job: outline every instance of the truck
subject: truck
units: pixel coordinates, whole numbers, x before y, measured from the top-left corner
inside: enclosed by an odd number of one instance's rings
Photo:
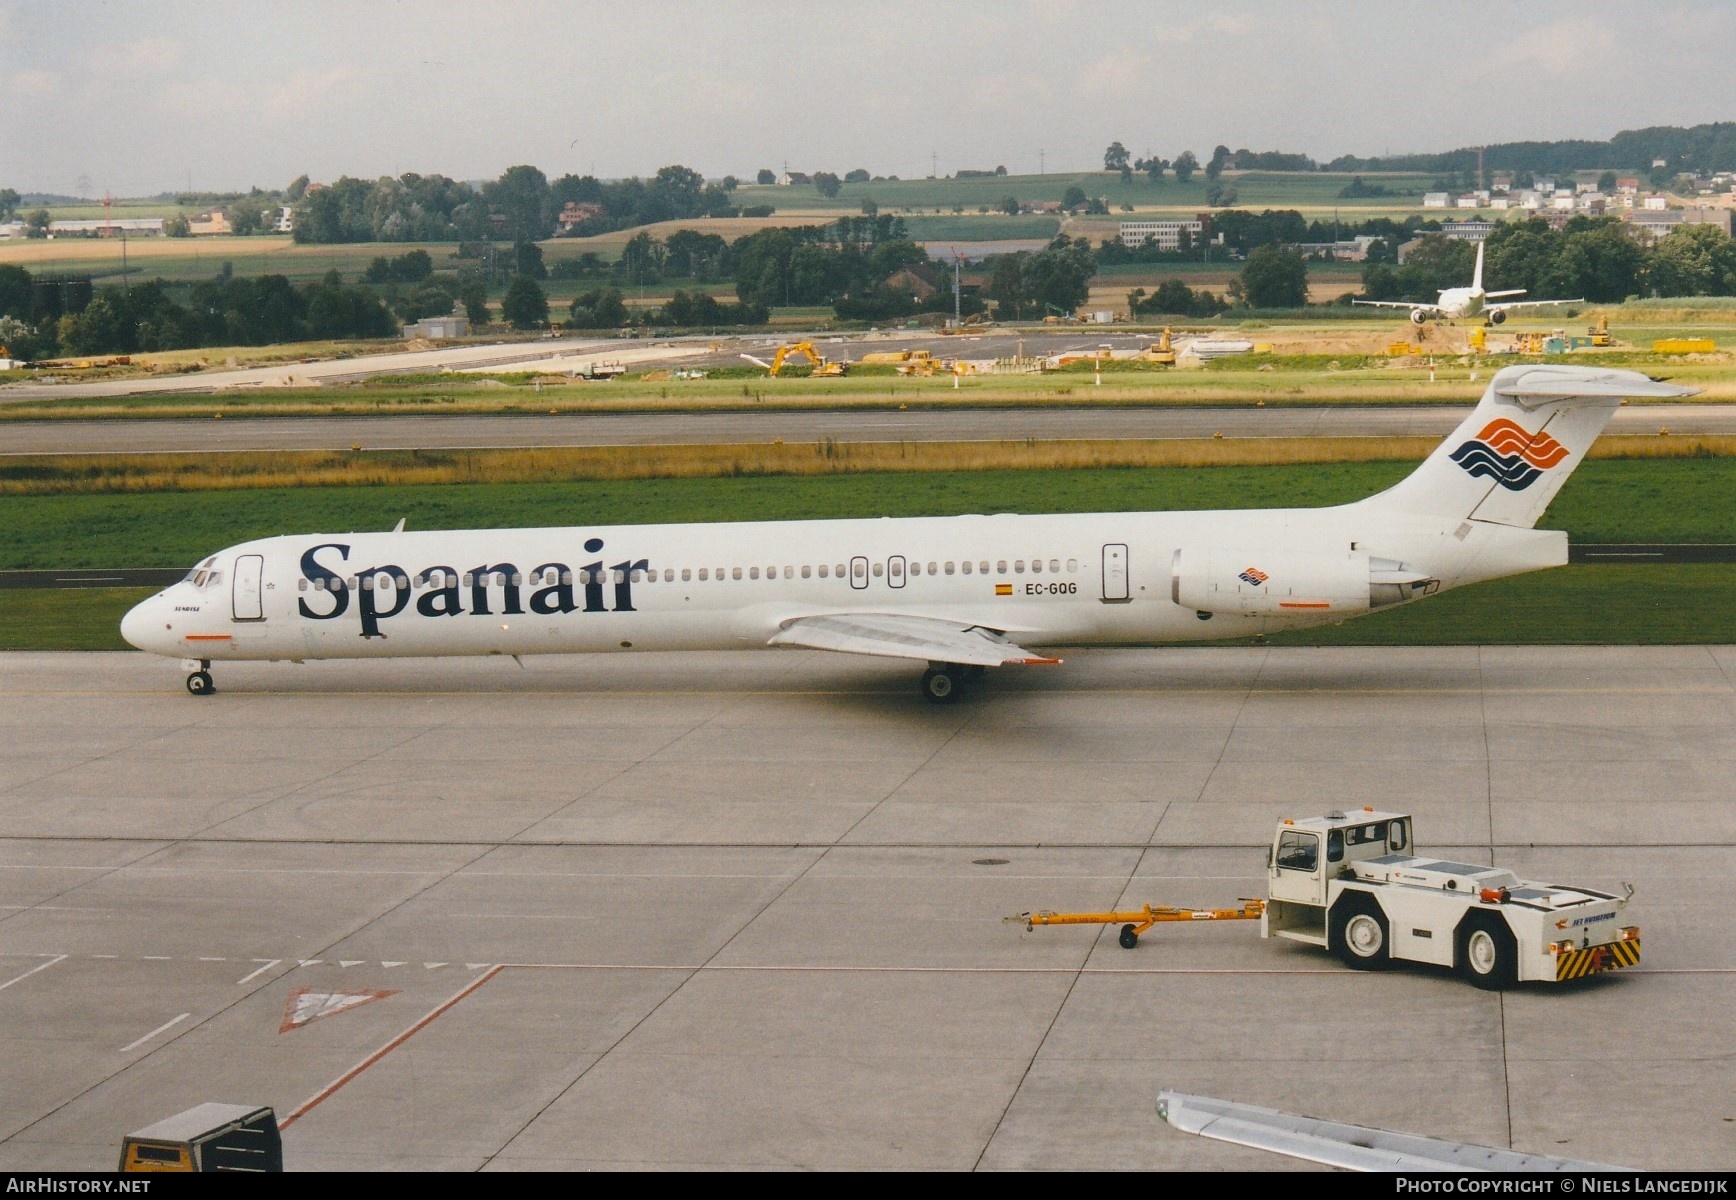
[[[1445,965],[1477,987],[1497,991],[1519,981],[1559,982],[1638,964],[1641,930],[1618,919],[1634,893],[1630,885],[1622,897],[1590,888],[1521,880],[1510,870],[1412,854],[1412,817],[1366,808],[1351,815],[1337,810],[1320,817],[1281,821],[1268,851],[1267,898],[1261,917],[1261,937],[1278,937],[1328,948],[1352,969],[1379,970],[1396,960]]]
[[[1331,811],[1323,816],[1279,821],[1266,852],[1266,898],[1247,898],[1235,909],[1193,909],[1147,905],[1136,911],[1088,913],[1028,912],[1007,919],[1030,928],[1040,924],[1122,924],[1118,944],[1130,950],[1153,924],[1172,921],[1259,920],[1262,938],[1280,938],[1328,949],[1354,970],[1373,971],[1400,961],[1446,966],[1480,989],[1501,990],[1520,982],[1563,982],[1636,965],[1640,960],[1640,928],[1618,920],[1634,893],[1630,884],[1622,896],[1589,888],[1522,880],[1510,870],[1413,854],[1411,815],[1365,808],[1355,812]]]

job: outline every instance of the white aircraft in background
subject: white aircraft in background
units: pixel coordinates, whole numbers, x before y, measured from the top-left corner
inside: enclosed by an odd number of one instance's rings
[[[1453,587],[1567,563],[1567,534],[1531,528],[1624,397],[1680,397],[1694,391],[1625,370],[1549,365],[1504,367],[1462,425],[1403,482],[1359,502],[1317,509],[1016,515],[431,531],[300,534],[249,541],[206,557],[187,577],[129,611],[120,632],[136,648],[182,660],[190,693],[209,694],[213,661],[801,647],[927,662],[921,690],[933,703],[949,702],[987,666],[1056,663],[1054,647],[1202,642],[1337,622]]]
[[[1473,280],[1469,287],[1450,288],[1439,291],[1437,303],[1352,300],[1355,305],[1402,308],[1409,309],[1412,323],[1419,325],[1432,318],[1458,319],[1486,315],[1489,324],[1502,324],[1509,309],[1561,305],[1584,304],[1584,299],[1487,302],[1497,298],[1524,294],[1525,288],[1490,292],[1483,291],[1484,243],[1478,242]]]

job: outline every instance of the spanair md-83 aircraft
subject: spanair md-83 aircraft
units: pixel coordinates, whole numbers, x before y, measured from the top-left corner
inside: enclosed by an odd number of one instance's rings
[[[1382,493],[1350,504],[1315,509],[1014,515],[435,531],[328,533],[269,537],[224,549],[125,615],[120,631],[132,646],[182,660],[190,693],[212,692],[211,664],[222,661],[797,647],[892,657],[926,663],[921,690],[934,703],[949,702],[986,667],[1057,663],[1057,647],[1202,642],[1342,621],[1454,587],[1567,563],[1567,534],[1532,528],[1624,397],[1680,397],[1694,391],[1624,370],[1545,365],[1505,367],[1495,375],[1475,411],[1409,477]]]
[[[1584,299],[1562,300],[1507,301],[1489,303],[1498,298],[1524,294],[1525,289],[1485,292],[1483,288],[1484,243],[1478,242],[1473,280],[1470,286],[1439,290],[1437,303],[1353,300],[1354,305],[1402,308],[1410,310],[1410,320],[1419,326],[1432,318],[1458,319],[1485,315],[1490,324],[1502,324],[1508,310],[1516,308],[1584,304]]]

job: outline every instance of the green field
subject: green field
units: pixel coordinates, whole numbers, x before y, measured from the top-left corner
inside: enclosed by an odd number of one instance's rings
[[[892,473],[813,477],[693,478],[522,484],[287,488],[108,495],[15,496],[7,498],[8,536],[0,548],[0,569],[178,566],[229,543],[282,533],[390,528],[400,517],[419,529],[935,515],[977,512],[1091,512],[1229,509],[1337,504],[1372,494],[1410,473],[1412,462],[1388,461],[1284,467],[1247,467]],[[1542,527],[1566,529],[1576,542],[1736,543],[1736,507],[1727,500],[1736,484],[1736,459],[1692,458],[1675,460],[1594,459],[1583,465],[1543,518]]]
[[[769,204],[781,212],[858,212],[864,200],[872,200],[882,212],[948,212],[960,205],[968,213],[986,207],[992,210],[1009,196],[1028,202],[1061,201],[1068,188],[1077,187],[1089,197],[1104,197],[1112,211],[1127,203],[1140,210],[1204,211],[1208,184],[1202,169],[1184,184],[1169,174],[1155,184],[1136,172],[1132,183],[1123,183],[1116,172],[1080,172],[959,179],[905,179],[843,184],[836,198],[823,198],[811,184],[786,187],[743,184],[733,195],[734,202],[743,206]],[[1227,172],[1220,182],[1237,190],[1237,208],[1341,209],[1360,217],[1391,211],[1420,211],[1423,191],[1432,190],[1433,175],[1368,175],[1366,182],[1380,182],[1400,195],[1342,200],[1337,195],[1354,178],[1351,174],[1256,172]]]

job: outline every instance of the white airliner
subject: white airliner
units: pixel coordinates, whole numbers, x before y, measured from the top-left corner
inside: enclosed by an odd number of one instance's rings
[[[921,689],[931,702],[949,702],[987,666],[1055,663],[1059,647],[1202,642],[1337,622],[1458,586],[1566,563],[1567,535],[1531,528],[1624,397],[1679,397],[1693,392],[1631,371],[1548,365],[1499,370],[1472,415],[1404,481],[1368,499],[1328,508],[866,519],[406,532],[297,534],[247,542],[206,557],[181,581],[134,607],[120,625],[125,640],[140,649],[182,660],[190,693],[209,694],[213,661],[800,647],[894,657],[928,663]]]
[[[1470,286],[1439,290],[1437,303],[1353,300],[1355,305],[1403,308],[1410,310],[1410,320],[1419,326],[1431,318],[1461,319],[1485,314],[1490,325],[1504,322],[1507,311],[1516,308],[1583,304],[1585,299],[1488,302],[1497,298],[1524,294],[1525,288],[1490,292],[1483,291],[1484,243],[1478,242],[1473,280]]]

